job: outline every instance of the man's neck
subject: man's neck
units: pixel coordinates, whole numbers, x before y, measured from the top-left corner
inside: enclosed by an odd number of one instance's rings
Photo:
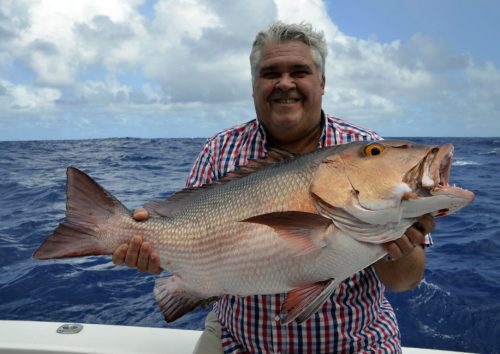
[[[281,141],[275,138],[269,134],[267,134],[267,143],[270,148],[275,148],[285,150],[292,153],[297,154],[304,154],[316,150],[322,133],[322,126],[318,125],[315,129],[311,130],[308,134],[304,136],[299,139],[288,141]]]

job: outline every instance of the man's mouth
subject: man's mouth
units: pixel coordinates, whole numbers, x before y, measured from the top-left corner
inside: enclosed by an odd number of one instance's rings
[[[296,98],[283,98],[279,99],[274,99],[273,101],[274,103],[283,104],[292,104],[296,103],[300,101],[300,99]]]

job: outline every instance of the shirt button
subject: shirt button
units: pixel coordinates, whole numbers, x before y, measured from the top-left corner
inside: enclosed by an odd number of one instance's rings
[[[276,315],[274,319],[277,323],[280,319],[280,316],[278,315]]]

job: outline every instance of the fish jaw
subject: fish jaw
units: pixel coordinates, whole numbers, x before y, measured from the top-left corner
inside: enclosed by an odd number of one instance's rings
[[[426,214],[430,214],[434,216],[444,216],[455,212],[474,201],[476,195],[472,192],[455,186],[449,185],[449,181],[454,149],[453,145],[449,144],[438,148],[433,148],[418,165],[405,176],[404,180],[410,187],[412,191],[404,196],[402,204],[403,213],[403,217],[416,217]]]

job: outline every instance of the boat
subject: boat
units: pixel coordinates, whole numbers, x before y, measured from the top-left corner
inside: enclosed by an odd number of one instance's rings
[[[202,331],[193,330],[112,325],[29,321],[0,320],[0,354],[109,354],[113,353],[130,354],[191,354]],[[403,354],[452,354],[465,353],[430,349],[403,347]]]

